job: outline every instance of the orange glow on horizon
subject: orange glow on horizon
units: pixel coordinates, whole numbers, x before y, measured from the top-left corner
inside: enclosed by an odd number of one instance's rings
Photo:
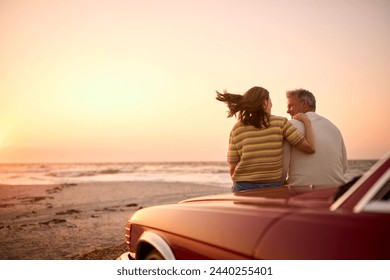
[[[222,1],[182,1],[176,0],[143,2],[123,1],[114,4],[110,1],[53,1],[36,0],[32,1],[6,1],[0,5],[0,33],[3,42],[0,48],[0,162],[127,161],[178,161],[211,160],[225,161],[229,131],[236,120],[226,118],[226,107],[215,99],[215,90],[242,93],[256,84],[269,89],[273,103],[272,113],[289,118],[286,112],[285,90],[301,87],[311,90],[316,96],[318,113],[328,118],[340,128],[346,143],[348,155],[350,159],[379,158],[389,150],[390,128],[387,118],[387,106],[390,102],[389,88],[390,58],[388,51],[390,46],[389,18],[390,2],[385,0],[364,1],[366,0],[328,2],[324,1]]]

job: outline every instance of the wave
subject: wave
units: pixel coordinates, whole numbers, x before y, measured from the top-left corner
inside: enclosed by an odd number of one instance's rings
[[[25,184],[37,184],[70,183],[87,182],[110,181],[153,181],[206,183],[214,185],[231,185],[228,166],[226,162],[148,162],[146,163],[81,163],[59,164],[0,164],[0,184],[8,184],[12,185]],[[376,161],[374,160],[355,160],[349,162],[349,168],[346,175],[348,180],[367,171]]]
[[[121,173],[119,169],[105,169],[103,170],[99,170],[79,171],[72,171],[52,172],[45,174],[50,177],[61,178],[70,178],[85,177],[89,177],[101,175],[109,175]]]

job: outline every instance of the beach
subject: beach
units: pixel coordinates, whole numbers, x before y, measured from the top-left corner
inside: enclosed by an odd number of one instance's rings
[[[192,197],[230,192],[228,188],[202,184],[175,182],[138,182],[97,182],[71,183],[44,185],[0,185],[0,260],[62,260],[83,259],[110,260],[114,259],[127,250],[125,243],[124,230],[128,218],[138,209],[155,205],[175,203]]]
[[[133,163],[77,163],[55,164],[0,164],[0,260],[29,260],[114,259],[127,250],[125,244],[124,231],[128,217],[139,208],[178,202],[192,197],[230,192],[231,181],[226,163],[222,162],[157,162]],[[350,161],[347,175],[349,179],[366,171],[374,164],[376,160]]]

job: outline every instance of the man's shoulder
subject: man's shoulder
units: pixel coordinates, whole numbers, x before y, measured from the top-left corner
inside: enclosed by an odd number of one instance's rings
[[[304,124],[300,121],[293,119],[292,119],[288,121],[302,133],[304,133]]]
[[[307,112],[306,114],[308,117],[312,122],[315,121],[320,121],[327,122],[333,124],[329,119],[315,112]]]
[[[339,131],[338,127],[331,121],[327,118],[314,112],[309,112],[308,114],[307,112],[309,119],[313,122],[311,123],[315,125],[313,126],[320,125],[321,125],[321,127],[335,130]]]

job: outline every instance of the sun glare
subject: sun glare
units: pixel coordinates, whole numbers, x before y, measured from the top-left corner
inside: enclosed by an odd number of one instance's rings
[[[6,136],[7,134],[4,130],[0,129],[0,148],[4,145],[5,145]]]

